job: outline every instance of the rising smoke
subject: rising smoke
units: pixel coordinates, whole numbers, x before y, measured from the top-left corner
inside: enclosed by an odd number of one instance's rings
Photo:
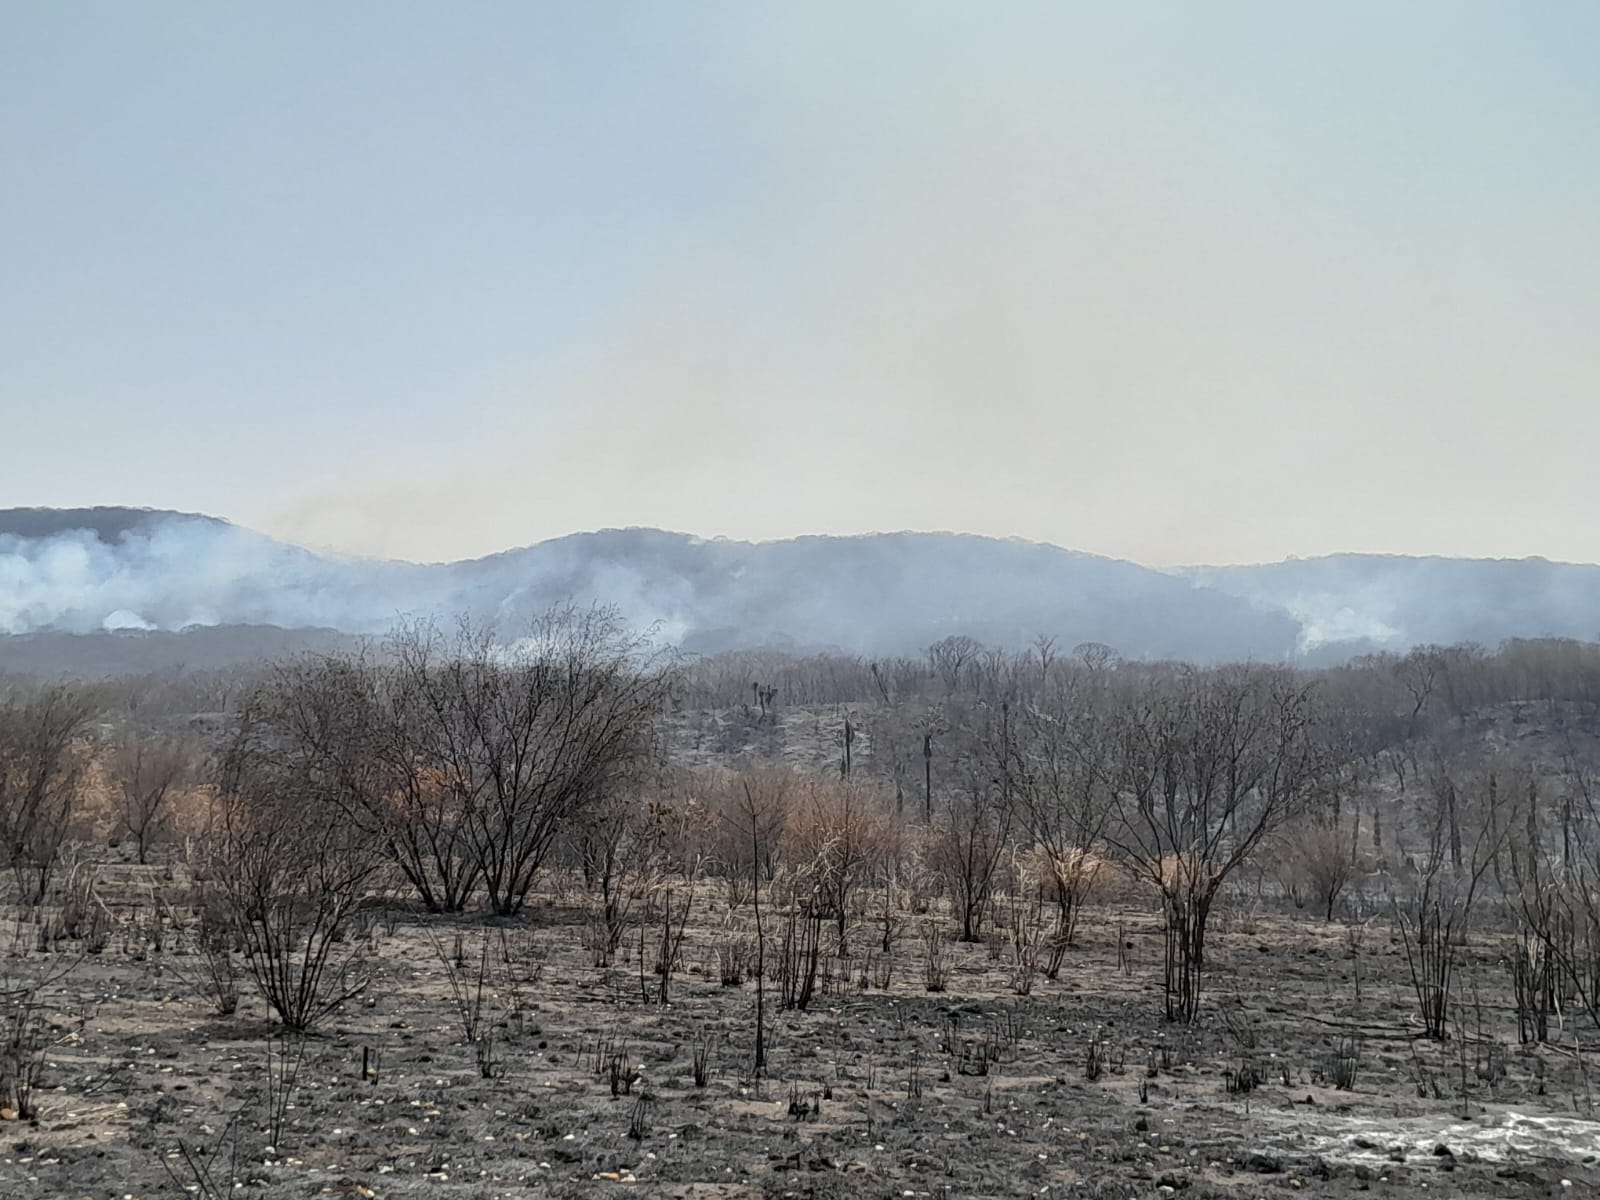
[[[559,602],[612,604],[634,626],[694,652],[753,647],[836,648],[867,654],[910,653],[955,632],[1013,648],[1050,634],[1064,645],[1103,641],[1130,657],[1194,659],[1329,659],[1426,642],[1495,642],[1510,636],[1594,637],[1600,624],[1600,568],[1544,562],[1346,556],[1170,573],[1035,543],[952,534],[882,534],[755,543],[705,539],[644,528],[579,534],[476,560],[429,565],[318,554],[209,517],[88,509],[44,524],[0,517],[0,633],[177,631],[196,626],[260,625],[378,634],[405,618],[469,616],[510,629]]]

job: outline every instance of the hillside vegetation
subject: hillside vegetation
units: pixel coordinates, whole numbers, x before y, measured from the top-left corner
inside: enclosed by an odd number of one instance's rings
[[[1066,645],[1099,641],[1129,659],[1215,662],[1247,660],[1330,666],[1364,653],[1465,642],[1493,645],[1511,637],[1594,637],[1600,604],[1600,568],[1535,560],[1491,561],[1347,555],[1256,566],[1165,571],[1037,543],[945,533],[888,533],[748,543],[637,528],[577,534],[463,563],[420,564],[345,557],[308,551],[208,517],[157,510],[0,510],[0,634],[157,633],[269,626],[378,636],[400,618],[468,616],[514,629],[558,602],[614,606],[631,624],[690,654],[768,647],[794,651],[841,650],[873,656],[910,654],[951,635],[1019,651],[1042,633]],[[248,659],[254,634],[214,632],[207,640],[157,639],[138,652],[148,665]],[[56,649],[90,674],[122,671],[134,653],[104,641]],[[0,635],[0,669],[27,669],[40,656]]]

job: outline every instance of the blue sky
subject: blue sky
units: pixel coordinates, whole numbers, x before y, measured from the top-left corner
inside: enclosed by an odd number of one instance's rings
[[[320,546],[428,559],[482,553],[578,529],[641,523],[749,538],[910,527],[1021,535],[1148,562],[1245,561],[1345,549],[1600,559],[1589,480],[1600,433],[1600,139],[1600,7],[1587,4],[876,4],[42,5],[0,2],[0,436],[9,447],[0,504],[134,503],[202,510]]]

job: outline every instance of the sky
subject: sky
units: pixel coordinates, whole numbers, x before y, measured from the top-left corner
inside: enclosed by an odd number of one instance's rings
[[[1348,550],[1600,561],[1594,465],[1600,434],[1600,9],[1592,3],[888,3],[145,3],[0,3],[0,506],[124,504],[203,511],[319,548],[429,560],[469,557],[583,529],[644,524],[738,539],[921,528],[1020,536],[1154,564],[1251,562]]]

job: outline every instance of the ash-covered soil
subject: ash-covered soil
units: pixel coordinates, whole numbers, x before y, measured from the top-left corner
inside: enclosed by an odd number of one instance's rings
[[[917,917],[907,917],[891,957],[828,958],[807,1011],[779,1011],[777,984],[768,986],[769,1062],[764,1076],[752,1072],[755,983],[722,987],[716,949],[731,925],[751,931],[749,906],[730,912],[721,884],[704,884],[665,1005],[654,973],[639,974],[637,942],[608,968],[593,967],[577,894],[548,895],[516,923],[375,915],[364,933],[377,969],[372,987],[334,1014],[285,1070],[266,1009],[244,978],[239,1012],[217,1017],[196,983],[203,970],[182,915],[151,945],[151,909],[117,908],[118,931],[97,954],[69,940],[44,953],[22,923],[1,966],[8,989],[39,980],[47,1033],[37,1119],[0,1122],[0,1196],[121,1198],[132,1196],[552,1197],[638,1194],[663,1197],[1271,1196],[1297,1193],[1531,1197],[1600,1195],[1600,1123],[1593,1108],[1596,1062],[1566,1030],[1557,1046],[1519,1045],[1500,940],[1489,932],[1470,937],[1459,979],[1459,1035],[1444,1044],[1422,1041],[1405,956],[1384,919],[1368,921],[1363,937],[1300,914],[1217,917],[1203,1019],[1190,1029],[1162,1021],[1160,924],[1148,905],[1130,900],[1088,910],[1060,975],[1017,996],[1007,949],[951,943],[948,990],[925,990]],[[474,987],[488,941],[482,1012],[494,1035],[485,1070],[465,1034],[450,975]],[[1350,1037],[1358,1057],[1353,1089],[1333,1087],[1334,1058]],[[882,936],[865,917],[851,938],[863,950]],[[695,1086],[694,1054],[709,1045],[709,1079]],[[127,894],[162,886],[155,870]],[[463,967],[453,965],[455,932],[462,932]]]

